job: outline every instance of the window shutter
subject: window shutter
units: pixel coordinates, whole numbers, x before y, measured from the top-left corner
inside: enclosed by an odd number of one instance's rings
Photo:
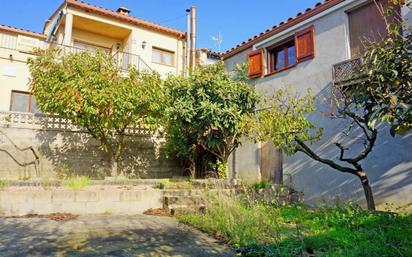
[[[248,54],[249,67],[249,71],[248,73],[250,78],[257,78],[262,76],[263,74],[263,63],[264,51],[263,49],[259,49],[254,51],[253,51]]]
[[[315,47],[314,30],[314,26],[312,26],[304,30],[300,31],[295,34],[296,56],[298,62],[304,61],[315,57]]]

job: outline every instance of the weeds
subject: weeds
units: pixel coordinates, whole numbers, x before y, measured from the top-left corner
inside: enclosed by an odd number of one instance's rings
[[[290,256],[342,256],[346,257],[365,256],[412,256],[412,216],[399,213],[376,212],[372,213],[364,210],[353,204],[348,204],[338,207],[324,207],[313,209],[303,205],[296,205],[282,206],[252,201],[247,201],[248,197],[243,196],[235,198],[220,195],[213,197],[206,204],[206,211],[202,213],[189,213],[179,216],[178,220],[192,225],[223,240],[238,249],[239,256],[267,257]]]
[[[89,185],[90,185],[90,178],[83,176],[79,176],[81,177],[72,177],[68,178],[63,181],[63,185],[72,189],[73,190],[79,190],[83,189]]]

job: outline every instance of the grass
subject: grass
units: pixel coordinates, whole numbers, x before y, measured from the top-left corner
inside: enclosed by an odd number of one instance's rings
[[[314,256],[345,257],[370,256],[384,257],[401,256],[412,256],[412,216],[406,214],[378,212],[372,213],[351,204],[338,207],[325,207],[314,209],[301,205],[279,206],[251,201],[246,197],[241,197],[235,200],[229,197],[219,196],[207,203],[206,213],[186,213],[177,218],[182,222],[190,224],[224,241],[239,250],[238,256],[263,257],[292,256],[307,256],[312,253]]]
[[[192,189],[193,187],[192,183],[190,180],[180,181],[172,181],[168,179],[162,179],[161,181],[155,184],[154,184],[153,188],[158,189]]]
[[[63,185],[72,189],[73,190],[79,190],[83,189],[89,185],[91,181],[90,178],[83,176],[79,176],[81,177],[72,177],[68,178],[63,181]]]

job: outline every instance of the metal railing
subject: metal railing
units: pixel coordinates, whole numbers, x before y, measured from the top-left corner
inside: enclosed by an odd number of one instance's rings
[[[365,79],[365,75],[364,77],[360,72],[361,67],[362,63],[362,59],[360,58],[354,58],[356,59],[352,59],[341,62],[334,65],[333,66],[333,80],[335,85],[348,85],[356,83]]]
[[[117,51],[113,56],[115,59],[120,68],[124,71],[126,71],[133,67],[140,71],[147,72],[153,71],[152,70],[148,64],[138,55],[133,54],[125,52]]]
[[[149,65],[138,55],[130,53],[119,51],[112,55],[116,62],[118,66],[123,71],[127,71],[133,67],[140,71],[148,72],[152,71]],[[49,44],[42,42],[40,45],[40,49],[44,50],[48,49],[59,48],[62,55],[71,54],[76,54],[84,52],[93,52],[93,51],[71,46],[53,43]],[[17,37],[18,36],[0,33],[0,48],[8,49],[16,51],[22,51],[27,52],[27,48],[25,49],[19,49]]]

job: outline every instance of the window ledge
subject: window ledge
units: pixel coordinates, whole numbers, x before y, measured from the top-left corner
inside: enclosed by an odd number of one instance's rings
[[[272,71],[269,73],[264,75],[264,77],[268,77],[282,72],[293,68],[297,66],[297,64],[293,64],[295,65],[288,66],[278,70]]]

